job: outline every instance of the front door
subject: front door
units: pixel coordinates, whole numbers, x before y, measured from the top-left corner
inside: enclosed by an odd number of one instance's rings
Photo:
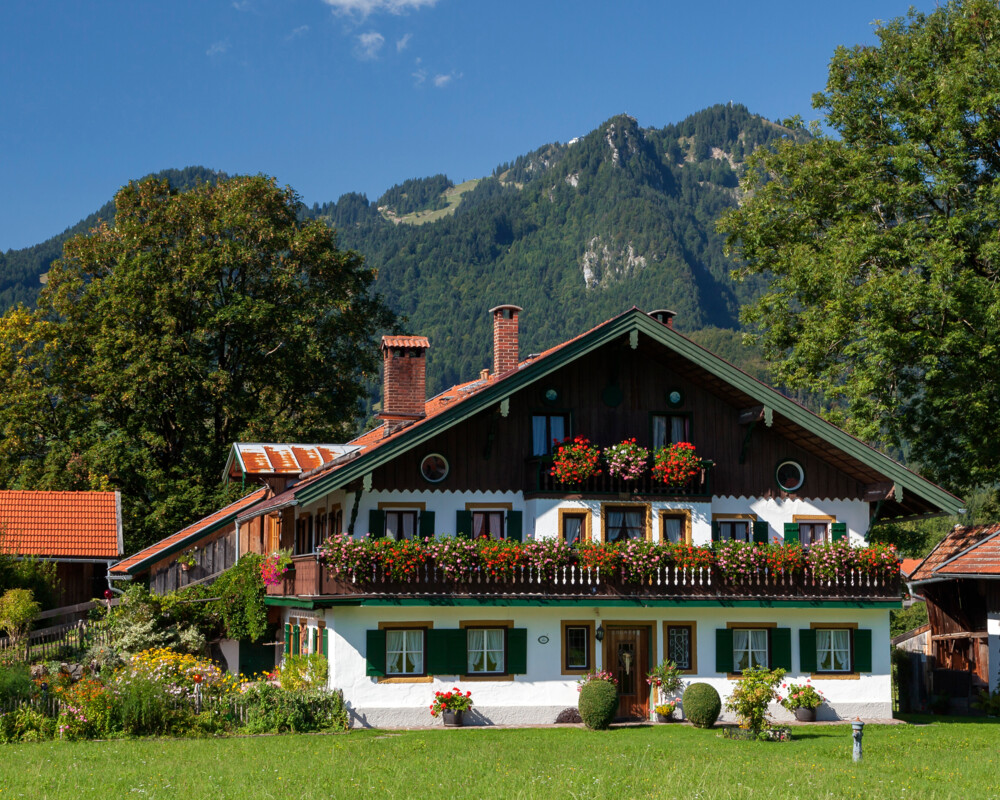
[[[649,719],[649,685],[646,680],[648,665],[650,632],[648,627],[607,627],[606,632],[604,659],[605,669],[613,673],[618,681],[619,703],[617,717],[625,719]]]

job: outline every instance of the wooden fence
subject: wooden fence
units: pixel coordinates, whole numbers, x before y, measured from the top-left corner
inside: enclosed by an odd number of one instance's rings
[[[0,638],[0,655],[6,655],[27,661],[43,661],[61,657],[67,651],[83,651],[97,644],[107,643],[108,633],[92,623],[81,620],[72,623],[53,626],[32,631],[26,638],[16,645],[8,638]]]

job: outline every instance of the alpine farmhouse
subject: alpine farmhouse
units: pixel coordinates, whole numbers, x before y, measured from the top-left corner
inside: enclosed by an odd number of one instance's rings
[[[518,345],[521,309],[508,304],[493,309],[493,368],[428,400],[425,392],[426,337],[384,337],[384,392],[379,426],[337,449],[331,459],[277,482],[272,471],[260,492],[215,518],[230,525],[234,552],[293,550],[293,569],[267,591],[281,652],[324,652],[329,658],[329,687],[343,691],[355,726],[430,725],[428,706],[435,691],[459,686],[474,693],[470,724],[550,723],[577,703],[577,680],[602,668],[618,677],[621,718],[648,718],[653,708],[645,674],[662,659],[673,658],[691,679],[713,684],[724,698],[745,665],[784,667],[790,680],[810,680],[828,698],[818,718],[891,718],[889,610],[900,605],[899,570],[873,575],[855,571],[829,578],[809,569],[790,575],[764,568],[736,578],[711,568],[667,566],[639,581],[572,562],[551,575],[523,569],[501,580],[477,573],[458,580],[432,565],[401,581],[376,568],[363,576],[330,569],[319,551],[331,534],[405,539],[458,536],[579,542],[652,541],[708,546],[718,541],[815,544],[842,541],[862,547],[873,521],[960,512],[961,501],[687,339],[672,327],[673,312],[634,309],[541,354],[522,357]],[[553,442],[579,435],[602,447],[632,439],[651,449],[686,440],[704,461],[699,474],[679,488],[654,481],[649,474],[628,482],[605,471],[576,485],[560,484],[552,474]],[[227,474],[238,477],[240,461],[231,459]]]

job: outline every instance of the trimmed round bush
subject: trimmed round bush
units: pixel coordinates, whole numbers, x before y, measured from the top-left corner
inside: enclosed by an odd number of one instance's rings
[[[604,730],[608,728],[613,720],[617,711],[618,701],[618,694],[615,685],[608,681],[602,680],[591,680],[582,687],[578,704],[580,716],[584,724],[589,728],[595,730]]]
[[[682,700],[684,715],[695,727],[710,728],[714,725],[720,714],[722,705],[720,696],[714,687],[705,683],[693,683],[685,690]]]

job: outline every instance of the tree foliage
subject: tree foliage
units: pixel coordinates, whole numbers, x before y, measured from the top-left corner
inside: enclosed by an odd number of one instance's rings
[[[322,222],[300,220],[298,195],[265,177],[240,177],[178,193],[164,180],[151,179],[124,187],[116,197],[115,221],[66,242],[62,259],[54,262],[34,312],[18,306],[0,319],[0,479],[7,486],[59,489],[121,489],[128,551],[173,531],[220,503],[219,470],[232,441],[341,441],[352,430],[365,378],[377,370],[376,332],[392,324],[392,316],[370,288],[375,276],[356,253],[338,251],[334,233]]]
[[[748,200],[726,216],[721,226],[731,247],[743,260],[740,276],[769,278],[769,289],[743,313],[743,320],[756,328],[778,382],[824,393],[837,412],[834,418],[868,441],[905,449],[927,475],[954,489],[995,482],[1000,476],[995,420],[1000,414],[1000,325],[1000,219],[997,215],[1000,183],[1000,8],[986,0],[955,0],[929,14],[916,13],[877,26],[878,46],[839,47],[831,61],[826,91],[813,97],[831,134],[814,127],[811,139],[781,140],[753,154],[743,184]]]

